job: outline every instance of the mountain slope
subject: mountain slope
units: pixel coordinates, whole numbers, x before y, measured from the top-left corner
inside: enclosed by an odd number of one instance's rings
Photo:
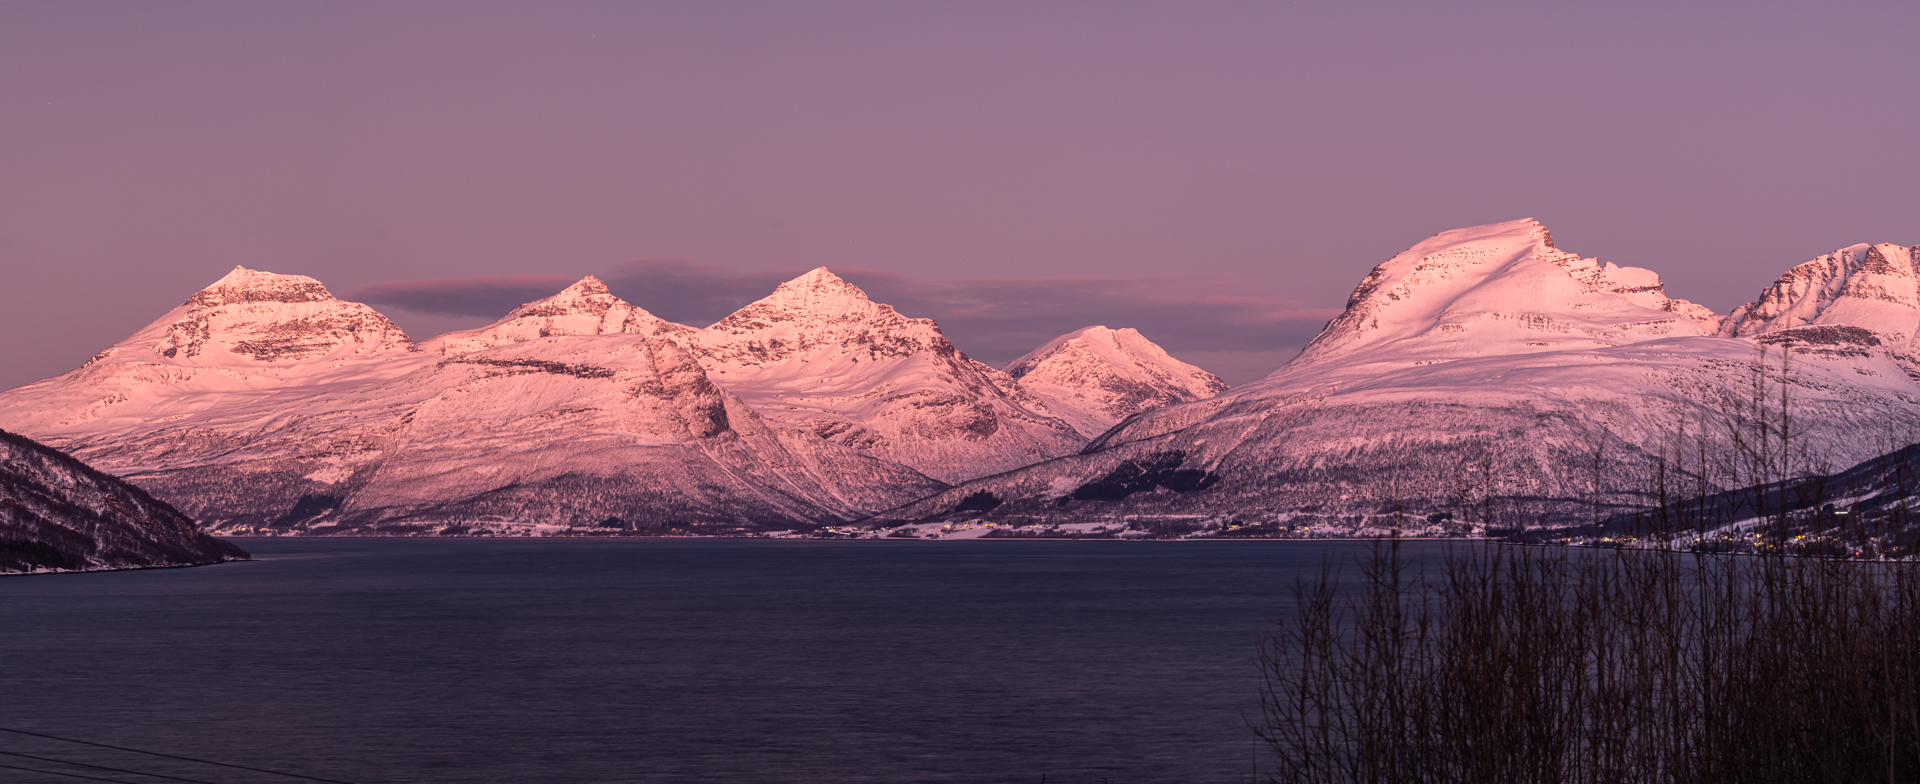
[[[57,378],[0,394],[0,421],[121,474],[220,530],[280,529],[413,531],[494,527],[609,525],[642,530],[792,527],[857,517],[940,488],[941,483],[804,434],[773,426],[713,384],[690,354],[663,334],[538,335],[541,330],[599,332],[601,325],[647,325],[643,312],[619,302],[589,281],[519,310],[496,326],[435,344],[453,356],[419,351],[362,305],[339,302],[311,279],[238,271],[87,366]],[[314,321],[314,312],[362,328],[318,331],[335,345],[308,336],[305,350],[264,359],[225,348]],[[167,351],[181,321],[200,324],[198,352]],[[559,310],[557,302],[591,312],[592,325]]]
[[[1238,515],[1351,530],[1393,512],[1553,524],[1644,501],[1648,476],[1680,449],[1732,455],[1774,417],[1783,379],[1802,460],[1846,465],[1869,457],[1883,435],[1920,425],[1920,390],[1881,344],[1789,330],[1754,339],[1712,336],[1718,322],[1703,308],[1667,297],[1653,272],[1593,262],[1559,250],[1537,222],[1517,221],[1442,233],[1378,266],[1356,289],[1346,310],[1293,360],[1267,377],[1212,399],[1152,411],[1119,425],[1080,454],[964,485],[890,514],[893,519],[952,514],[962,500],[983,491],[1002,501],[993,514],[1105,519],[1121,514]],[[1749,477],[1729,474],[1705,477],[1735,487]]]
[[[337,300],[318,281],[302,276],[267,273],[237,268],[131,336],[100,352],[74,371],[0,394],[0,425],[70,450],[128,430],[211,415],[237,408],[275,410],[298,398],[328,389],[344,389],[395,378],[435,359],[418,351],[400,328],[368,306]],[[271,414],[264,419],[229,426],[241,428],[270,427]]]
[[[573,336],[619,334],[691,334],[693,329],[666,321],[613,295],[601,281],[590,275],[552,296],[520,306],[498,321],[483,327],[444,334],[420,343],[421,350],[448,356],[454,356],[491,347],[555,336]]]
[[[1735,309],[1719,324],[1719,335],[1748,337],[1804,327],[1845,326],[1868,330],[1912,372],[1920,373],[1913,356],[1916,337],[1920,335],[1920,247],[1909,248],[1891,244],[1861,245],[1841,249],[1797,266],[1783,274],[1754,301]]]
[[[0,430],[0,573],[49,570],[72,571],[208,564],[248,558],[246,553],[233,545],[200,532],[188,518],[139,489],[22,436]]]
[[[1012,377],[964,356],[930,320],[907,318],[821,267],[780,285],[773,293],[699,332],[691,346],[713,380],[769,419],[816,434],[819,438],[948,482],[1004,471],[1077,450],[1086,440],[1070,424],[1048,414],[1043,403],[1019,389]]]
[[[1226,384],[1210,373],[1178,360],[1131,328],[1114,330],[1095,325],[1062,335],[1010,363],[1004,370],[1019,382],[1020,388],[1042,399],[1049,411],[1072,423],[1082,435],[1092,439],[1130,416],[1169,405],[1213,397],[1226,389]]]

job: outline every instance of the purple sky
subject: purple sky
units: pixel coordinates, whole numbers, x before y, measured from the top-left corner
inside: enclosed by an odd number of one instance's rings
[[[526,297],[594,272],[639,306],[701,326],[804,269],[826,264],[909,315],[937,317],[962,349],[997,365],[1053,335],[1091,323],[1133,327],[1235,383],[1260,375],[1292,355],[1373,265],[1440,229],[1532,216],[1549,225],[1563,249],[1662,272],[1671,292],[1725,312],[1794,264],[1852,242],[1920,243],[1920,60],[1912,44],[1920,3],[1698,3],[774,3],[109,3],[0,1],[0,327],[8,337],[0,389],[67,371],[237,265],[313,276],[377,305],[417,337],[487,322]]]

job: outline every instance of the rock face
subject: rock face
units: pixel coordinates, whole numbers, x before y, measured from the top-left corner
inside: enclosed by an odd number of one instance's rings
[[[1079,454],[968,483],[890,514],[896,520],[953,514],[963,500],[985,492],[1000,501],[994,516],[1105,519],[1120,515],[1239,516],[1354,531],[1388,517],[1554,525],[1643,502],[1659,470],[1716,488],[1758,483],[1769,461],[1848,465],[1885,451],[1885,445],[1920,429],[1920,389],[1888,346],[1897,330],[1832,323],[1788,328],[1768,305],[1726,330],[1707,309],[1665,295],[1657,274],[1580,258],[1557,248],[1545,228],[1528,220],[1443,232],[1380,265],[1356,288],[1345,311],[1289,363],[1265,378],[1210,399],[1153,410],[1118,425]],[[1784,390],[1795,436],[1788,459],[1766,443]],[[1781,329],[1753,334],[1738,326],[1768,318]],[[1844,295],[1821,312],[1839,320]]]
[[[1052,412],[1071,423],[1083,435],[1092,439],[1128,417],[1161,407],[1210,398],[1226,390],[1226,384],[1213,374],[1178,360],[1133,329],[1112,330],[1104,326],[1092,326],[1063,335],[1010,363],[1004,370],[1018,381],[1021,388],[1042,400]]]
[[[0,572],[75,571],[197,565],[248,558],[246,553],[233,545],[200,532],[193,521],[139,489],[22,436],[0,431]]]
[[[1021,389],[1011,376],[968,358],[950,343],[931,320],[907,318],[821,267],[780,285],[773,294],[745,307],[696,335],[691,345],[710,377],[770,420],[817,435],[822,440],[950,482],[1001,472],[1078,450],[1086,440],[1070,423],[1050,415],[1044,404]]]
[[[647,531],[730,531],[827,523],[861,517],[945,486],[908,469],[770,422],[712,383],[692,354],[671,339],[677,331],[586,281],[488,327],[435,341],[436,352],[419,351],[384,319],[359,304],[339,302],[308,278],[236,271],[164,318],[70,374],[0,394],[0,421],[125,476],[217,529],[409,532],[590,525]],[[233,349],[267,334],[285,338],[289,349],[269,355]],[[180,323],[190,324],[198,343],[177,341]]]
[[[1718,335],[1756,338],[1771,333],[1798,331],[1807,336],[1821,335],[1823,330],[1804,330],[1808,327],[1850,327],[1871,333],[1871,338],[1902,361],[1909,371],[1920,373],[1914,357],[1916,336],[1920,336],[1920,247],[1911,248],[1891,244],[1861,245],[1841,249],[1800,265],[1786,272],[1754,301],[1735,309],[1720,323]]]
[[[223,410],[283,401],[322,390],[348,388],[398,377],[434,359],[418,351],[400,328],[368,306],[336,300],[319,282],[307,277],[236,269],[157,320],[91,358],[75,371],[0,394],[0,424],[73,452],[115,440],[127,433],[218,414]],[[268,419],[239,425],[248,428],[271,427]]]
[[[118,349],[149,350],[179,366],[275,365],[330,360],[335,363],[367,359],[413,349],[405,334],[388,319],[364,305],[336,300],[317,280],[303,276],[271,274],[238,267],[144,330],[92,361],[111,359]]]

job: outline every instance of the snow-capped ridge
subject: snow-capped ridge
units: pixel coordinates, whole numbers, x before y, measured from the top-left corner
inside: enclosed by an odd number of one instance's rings
[[[891,307],[871,300],[865,291],[834,274],[827,267],[818,267],[781,284],[769,295],[747,305],[708,327],[708,332],[733,333],[761,330],[786,322],[818,323],[859,321],[895,311]]]
[[[209,308],[223,305],[256,302],[277,302],[290,303],[335,301],[336,299],[321,282],[308,276],[279,274],[255,270],[237,265],[224,276],[195,294],[183,303],[183,307]]]
[[[1076,450],[1085,440],[1069,423],[1044,413],[1045,405],[1022,390],[1011,377],[967,357],[948,340],[932,320],[906,317],[890,306],[870,299],[865,292],[822,266],[781,284],[771,294],[742,308],[697,334],[692,343],[713,380],[765,415],[872,456],[904,465],[945,482],[1005,469]]]
[[[967,482],[888,514],[887,520],[971,519],[1086,521],[1225,518],[1300,533],[1360,533],[1413,520],[1464,534],[1481,525],[1551,526],[1587,521],[1603,506],[1625,511],[1643,504],[1682,472],[1701,487],[1724,481],[1749,432],[1791,419],[1799,465],[1852,464],[1884,452],[1883,441],[1920,427],[1920,364],[1897,353],[1920,324],[1920,254],[1900,246],[1854,246],[1797,268],[1722,326],[1705,308],[1667,296],[1658,275],[1562,252],[1536,220],[1444,231],[1379,265],[1357,286],[1347,308],[1293,361],[1264,378],[1202,401],[1167,406],[1126,419],[1071,456]],[[990,513],[968,499],[992,499]]]
[[[444,334],[420,343],[423,350],[447,356],[455,356],[491,347],[555,336],[582,336],[616,334],[693,333],[691,328],[669,322],[614,295],[602,281],[591,274],[554,295],[521,305],[496,322],[483,327]]]
[[[1879,341],[1899,353],[1910,352],[1920,332],[1920,248],[1884,243],[1851,245],[1796,266],[1781,275],[1753,301],[1734,309],[1719,325],[1718,334],[1731,337],[1755,337],[1769,333],[1815,326],[1844,326],[1861,328],[1874,333]]]
[[[344,358],[414,350],[409,337],[385,316],[362,304],[340,301],[317,280],[307,276],[271,273],[237,266],[220,279],[191,296],[182,305],[116,347],[145,347],[162,360],[176,364],[215,365],[301,362],[324,357]]]
[[[1709,334],[1718,322],[1707,308],[1666,295],[1660,276],[1649,270],[1602,262],[1560,250],[1545,226],[1530,218],[1441,232],[1374,268],[1352,292],[1346,310],[1327,325],[1288,366],[1344,360],[1405,363],[1624,344],[1657,337]]]

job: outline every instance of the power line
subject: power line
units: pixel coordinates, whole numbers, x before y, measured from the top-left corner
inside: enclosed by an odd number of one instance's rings
[[[0,732],[4,732],[45,739],[158,757],[248,771],[330,784],[352,784],[343,781],[259,768],[149,751],[73,739],[15,729],[0,727]]]
[[[123,780],[103,778],[76,774],[23,767],[0,764],[0,769],[7,769],[31,772],[102,782],[111,782],[115,784],[137,784],[134,782],[128,782]]]
[[[45,762],[49,762],[93,769],[182,782],[189,784],[216,784],[206,781],[111,767],[14,752],[0,751],[0,755],[25,758]]]

